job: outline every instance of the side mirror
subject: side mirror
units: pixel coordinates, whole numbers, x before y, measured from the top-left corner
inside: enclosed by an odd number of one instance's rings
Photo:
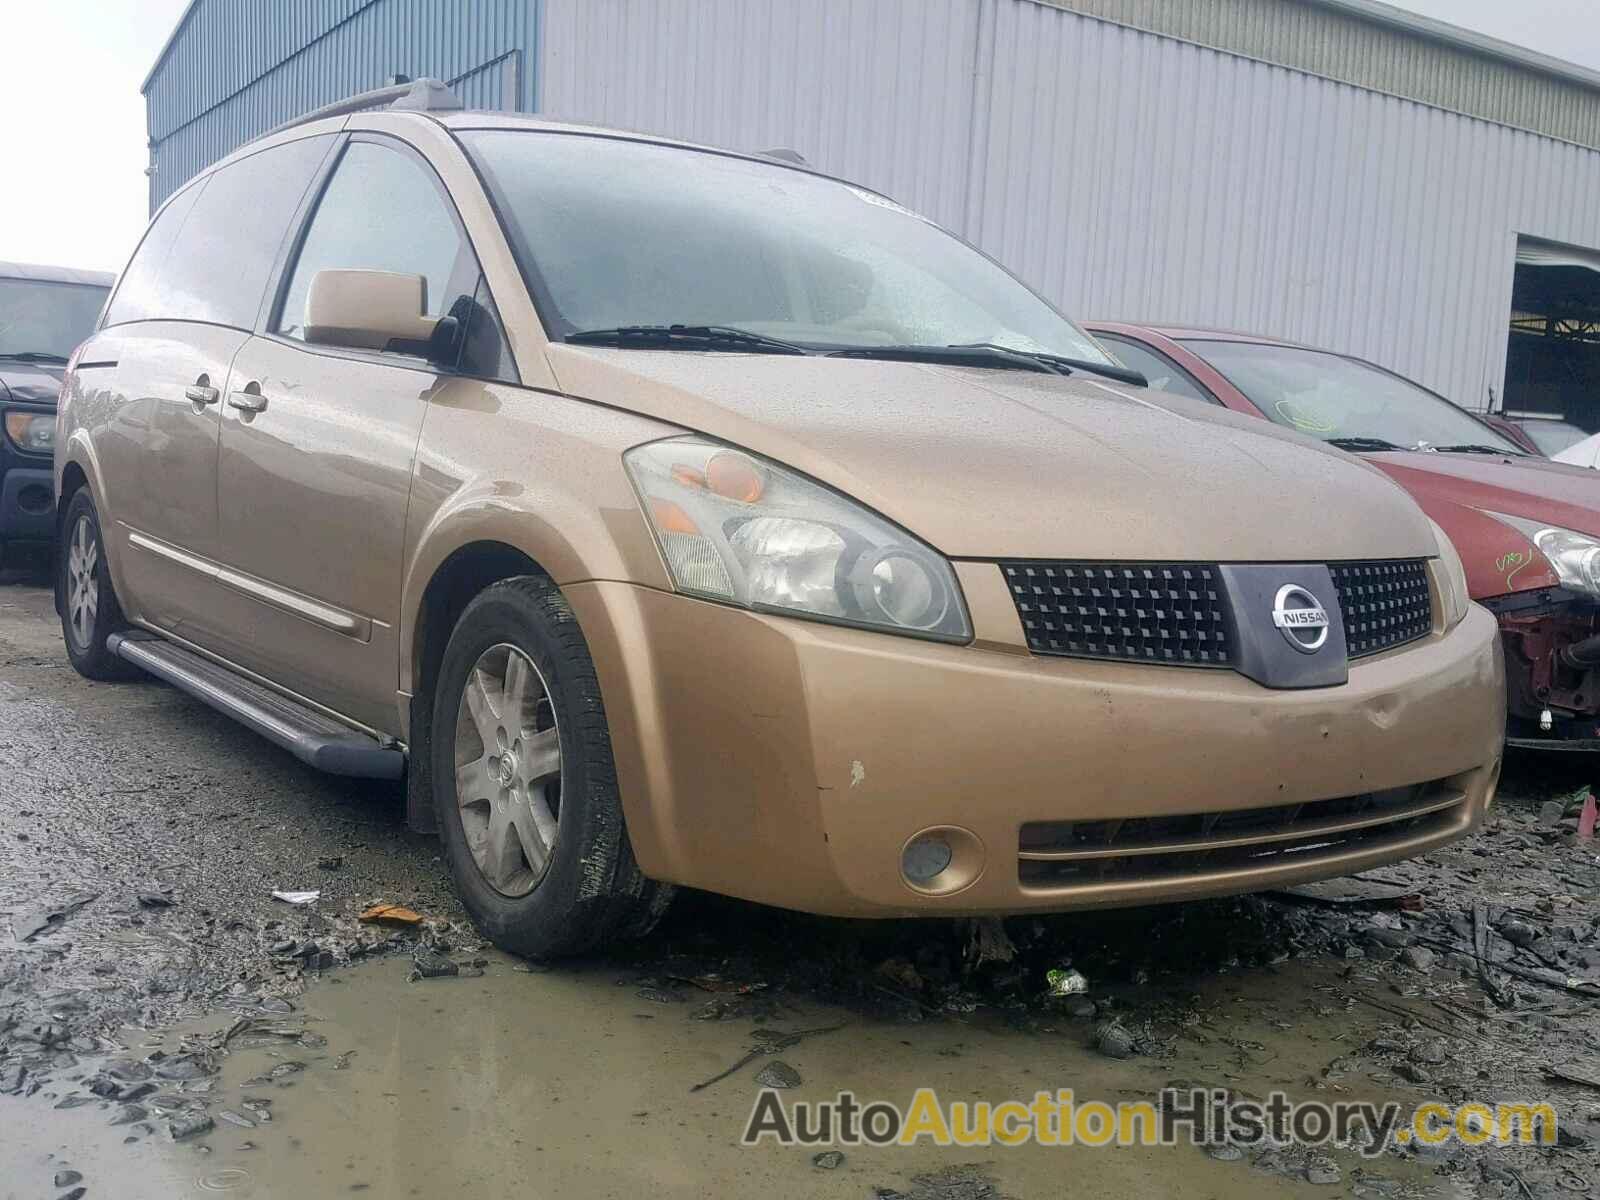
[[[441,334],[453,333],[454,322],[449,320],[450,330],[441,329],[447,321],[426,316],[426,280],[424,276],[374,270],[327,269],[316,272],[305,299],[304,338],[309,343],[379,350],[393,349],[434,359],[441,339]]]

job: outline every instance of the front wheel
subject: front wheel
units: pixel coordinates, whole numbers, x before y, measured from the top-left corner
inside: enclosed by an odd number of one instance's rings
[[[110,635],[128,628],[113,588],[97,514],[88,488],[81,488],[69,500],[62,526],[64,540],[56,554],[57,596],[65,644],[72,666],[84,677],[101,681],[124,680],[136,676],[136,669],[110,652],[106,644]]]
[[[644,933],[661,913],[672,888],[645,879],[636,866],[625,826],[598,681],[580,629],[560,590],[541,577],[521,577],[490,586],[467,606],[448,642],[437,677],[432,728],[433,792],[447,860],[466,907],[490,939],[507,950],[537,959],[586,952],[616,938]]]

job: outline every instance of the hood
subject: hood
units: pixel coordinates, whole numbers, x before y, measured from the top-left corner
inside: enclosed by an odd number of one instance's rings
[[[59,396],[65,371],[64,366],[58,364],[23,362],[0,359],[0,398],[21,402],[56,404]]]
[[[1555,525],[1600,538],[1600,472],[1543,458],[1439,453],[1400,452],[1363,455],[1408,490],[1428,514],[1448,532],[1463,560],[1472,596],[1479,599],[1514,592],[1555,586],[1559,581],[1544,558],[1521,532],[1484,514],[1495,512]]]
[[[1031,372],[816,357],[608,349],[551,344],[549,362],[564,392],[719,438],[793,467],[872,507],[952,558],[1077,558],[1106,560],[1303,561],[1430,556],[1436,552],[1432,531],[1416,506],[1379,471],[1318,442],[1208,404],[1098,380],[1084,372],[1067,377]]]

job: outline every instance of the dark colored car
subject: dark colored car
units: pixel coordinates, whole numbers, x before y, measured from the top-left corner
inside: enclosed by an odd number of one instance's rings
[[[0,412],[4,432],[0,439],[0,558],[8,542],[50,543],[54,534],[52,468],[57,401],[68,360],[76,346],[92,331],[114,278],[108,273],[0,261]]]
[[[1566,749],[1600,749],[1600,474],[1528,453],[1481,418],[1407,379],[1363,360],[1269,338],[1212,330],[1091,322],[1086,327],[1126,365],[1146,374],[1151,387],[1203,400],[1274,422],[1357,454],[1403,486],[1453,540],[1465,567],[1471,597],[1497,615],[1505,643],[1510,743]]]

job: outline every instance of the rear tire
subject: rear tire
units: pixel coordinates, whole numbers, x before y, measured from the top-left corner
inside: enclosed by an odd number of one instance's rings
[[[492,585],[467,605],[446,646],[434,689],[431,768],[438,827],[457,888],[477,925],[497,946],[534,959],[583,954],[617,938],[643,935],[659,920],[673,889],[644,878],[632,855],[616,781],[609,734],[595,669],[573,612],[558,589],[543,577],[525,576]]]
[[[100,525],[89,489],[81,488],[70,499],[62,524],[63,542],[57,549],[55,567],[57,594],[64,641],[71,664],[80,675],[96,681],[119,681],[137,677],[138,670],[109,651],[106,644],[109,635],[129,629],[112,585]]]

